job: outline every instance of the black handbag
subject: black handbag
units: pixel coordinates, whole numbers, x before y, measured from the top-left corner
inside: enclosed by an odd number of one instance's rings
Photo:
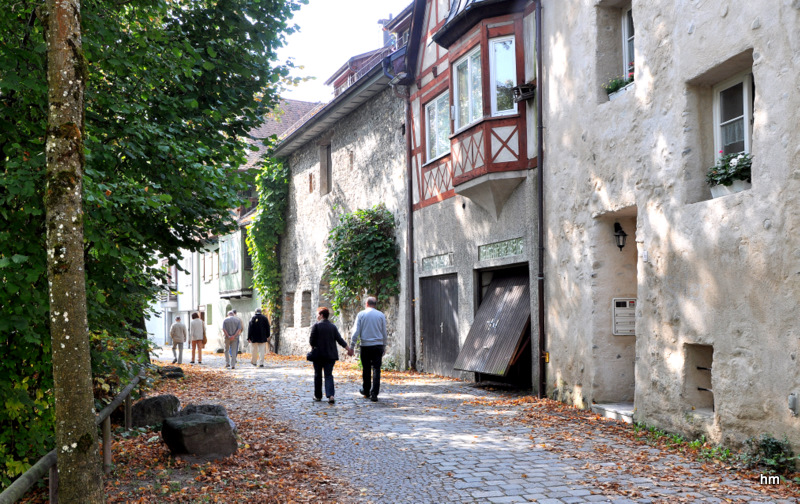
[[[318,359],[319,357],[319,348],[317,347],[313,347],[311,351],[308,352],[306,357],[308,361],[312,362]]]

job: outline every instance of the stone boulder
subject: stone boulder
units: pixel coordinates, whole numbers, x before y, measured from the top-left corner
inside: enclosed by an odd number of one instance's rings
[[[237,432],[236,425],[228,416],[225,406],[214,404],[201,404],[197,405],[193,404],[188,404],[179,412],[179,416],[186,416],[198,413],[213,416],[218,416],[225,417],[228,421],[234,434]]]
[[[193,413],[165,419],[162,428],[162,437],[173,455],[177,456],[186,455],[208,458],[222,458],[236,453],[238,449],[237,440],[227,416],[211,415],[200,413]]]
[[[185,377],[184,372],[181,367],[173,366],[158,367],[158,372],[162,377],[172,379],[177,379]]]
[[[214,416],[221,416],[228,417],[225,406],[214,404],[202,404],[196,405],[190,403],[180,410],[179,416],[184,416],[199,413]]]
[[[153,425],[159,425],[167,418],[177,415],[180,407],[180,400],[174,395],[169,394],[145,398],[133,404],[132,409],[132,426],[139,427]]]

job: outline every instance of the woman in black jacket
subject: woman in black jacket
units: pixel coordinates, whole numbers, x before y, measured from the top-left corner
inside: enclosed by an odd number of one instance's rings
[[[341,336],[336,326],[328,320],[330,313],[327,307],[320,307],[317,311],[317,322],[312,326],[309,342],[312,349],[316,348],[316,356],[313,363],[315,373],[314,380],[314,401],[321,401],[322,395],[322,374],[324,369],[325,379],[325,392],[329,403],[334,403],[334,389],[333,368],[339,357],[336,345],[337,343],[346,349],[349,354],[350,348]]]

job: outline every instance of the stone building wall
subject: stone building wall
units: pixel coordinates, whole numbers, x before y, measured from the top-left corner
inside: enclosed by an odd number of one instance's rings
[[[635,401],[635,420],[673,430],[735,444],[764,432],[787,437],[800,449],[800,420],[786,407],[789,393],[800,394],[800,324],[796,315],[800,292],[800,199],[800,130],[797,124],[800,40],[800,5],[796,2],[760,3],[756,2],[634,1],[636,83],[611,102],[601,85],[620,68],[619,41],[623,2],[587,2],[548,2],[543,18],[545,151],[547,335],[551,359],[548,369],[548,394],[584,406],[596,401]],[[704,179],[707,168],[714,164],[713,115],[714,85],[747,70],[752,72],[755,92],[751,152],[754,158],[752,189],[713,200]],[[611,299],[636,298],[636,336],[611,335]],[[621,252],[612,244],[615,221],[628,233],[628,244]]]
[[[405,141],[403,126],[405,116],[404,101],[387,87],[316,140],[307,143],[290,156],[291,180],[286,232],[281,241],[281,260],[283,273],[284,313],[281,323],[280,353],[303,355],[308,351],[308,339],[317,307],[328,302],[325,295],[327,283],[323,278],[327,235],[343,214],[383,203],[395,217],[400,268],[400,283],[403,289],[398,299],[378,300],[378,308],[386,314],[390,341],[385,362],[391,361],[397,366],[406,366],[405,307],[399,301],[405,295],[406,275],[406,246],[407,220]],[[331,193],[320,195],[320,147],[329,141],[331,147],[332,175]],[[346,313],[334,320],[343,336],[349,341],[355,313]]]

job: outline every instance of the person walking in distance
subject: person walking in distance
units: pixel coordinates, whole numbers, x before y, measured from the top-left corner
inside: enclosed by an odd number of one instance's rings
[[[249,322],[248,330],[247,341],[251,343],[251,363],[255,366],[263,367],[266,354],[268,341],[270,336],[270,325],[266,316],[262,315],[262,310],[257,308],[254,315]]]
[[[356,319],[355,329],[352,335],[350,343],[350,352],[351,356],[356,343],[360,341],[360,354],[362,365],[362,388],[359,392],[366,398],[370,398],[373,402],[377,402],[380,389],[380,369],[387,342],[387,332],[385,315],[376,309],[377,299],[371,296],[366,298],[365,309],[359,312]]]
[[[312,326],[309,341],[312,349],[317,348],[317,355],[313,363],[315,373],[314,380],[314,401],[320,401],[322,397],[322,378],[324,370],[325,386],[325,396],[332,405],[335,401],[335,391],[333,373],[334,366],[339,357],[336,345],[337,343],[350,353],[350,348],[341,336],[336,326],[328,320],[330,313],[329,309],[321,306],[317,311],[317,322]]]
[[[195,364],[195,351],[197,351],[198,357],[198,363],[202,364],[202,360],[203,338],[205,329],[204,322],[200,317],[199,313],[196,312],[192,314],[192,319],[189,326],[189,339],[192,351],[190,364]]]
[[[224,352],[226,363],[226,368],[235,369],[238,351],[239,341],[239,336],[243,330],[242,324],[241,320],[237,317],[233,311],[229,311],[226,319],[224,319],[222,326],[225,347]]]
[[[187,338],[187,327],[181,322],[181,318],[178,316],[170,328],[170,337],[172,340],[172,350],[174,358],[173,363],[177,363],[182,364],[182,359],[183,345]]]

